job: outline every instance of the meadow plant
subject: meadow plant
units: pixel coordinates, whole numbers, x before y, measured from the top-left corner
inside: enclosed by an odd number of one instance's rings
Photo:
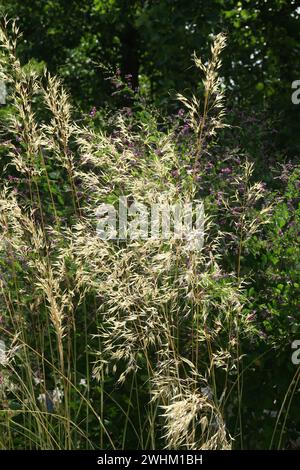
[[[212,58],[205,64],[195,55],[194,64],[203,75],[204,99],[178,97],[187,110],[181,112],[188,135],[188,141],[181,127],[161,125],[155,114],[148,113],[147,120],[135,119],[134,114],[120,111],[108,118],[111,131],[73,120],[71,101],[60,80],[46,72],[38,74],[20,64],[16,52],[19,33],[15,22],[4,21],[0,34],[1,49],[0,64],[1,76],[8,88],[8,114],[3,121],[2,142],[5,151],[0,200],[0,337],[6,348],[0,363],[0,447],[12,449],[141,448],[230,449],[235,439],[242,441],[242,339],[252,340],[256,332],[245,304],[245,282],[240,269],[245,243],[268,221],[271,207],[258,207],[264,189],[259,183],[251,184],[252,164],[245,162],[239,167],[232,183],[233,193],[221,193],[218,205],[202,195],[202,183],[208,176],[207,157],[218,129],[225,127],[222,83],[218,75],[221,64],[220,55],[226,43],[225,35],[217,35],[211,48]],[[203,247],[191,249],[186,240],[172,234],[167,240],[161,237],[103,240],[97,235],[97,210],[102,203],[116,205],[120,197],[126,197],[129,203],[158,204],[162,199],[170,204],[202,203],[205,210]],[[224,271],[223,245],[236,252],[236,269]],[[226,423],[229,410],[237,416],[237,427],[231,431]],[[224,228],[218,223],[213,207],[220,211],[225,222]],[[88,119],[93,120],[98,111],[94,110]],[[200,234],[190,234],[192,240]]]

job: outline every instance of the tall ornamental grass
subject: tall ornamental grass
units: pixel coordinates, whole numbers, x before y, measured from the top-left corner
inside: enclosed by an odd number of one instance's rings
[[[107,126],[94,127],[89,120],[74,119],[71,101],[59,78],[48,73],[38,74],[29,66],[21,66],[16,51],[20,35],[16,23],[5,20],[0,31],[1,56],[0,61],[1,79],[8,85],[7,114],[2,118],[1,145],[5,149],[2,167],[0,203],[0,334],[1,342],[0,369],[0,449],[129,449],[230,449],[233,441],[242,442],[243,424],[241,418],[243,387],[243,340],[251,341],[256,333],[245,305],[244,289],[246,280],[241,275],[240,263],[247,238],[258,231],[268,220],[270,208],[260,204],[263,192],[262,184],[250,182],[254,166],[244,160],[229,192],[220,198],[224,218],[230,217],[234,205],[237,214],[230,241],[212,211],[210,200],[202,197],[199,187],[206,174],[204,160],[218,131],[224,127],[224,100],[222,83],[219,77],[220,57],[227,40],[223,34],[216,35],[211,50],[211,57],[206,63],[194,55],[194,63],[202,77],[203,98],[177,96],[185,109],[185,126],[182,130],[167,125],[157,113],[143,108],[140,121],[121,111],[107,117]],[[116,204],[121,196],[149,206],[164,200],[169,204],[197,201],[203,206],[203,247],[195,245],[199,230],[181,239],[172,234],[168,239],[157,237],[104,240],[97,232],[99,204]],[[236,269],[226,272],[222,266],[224,243],[236,248]],[[227,424],[228,413],[236,415],[236,434],[231,433]],[[189,134],[188,144],[180,139],[187,130]]]

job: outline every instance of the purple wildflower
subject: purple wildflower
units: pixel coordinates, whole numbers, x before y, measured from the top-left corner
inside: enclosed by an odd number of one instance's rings
[[[90,112],[90,114],[89,112],[90,117],[94,118],[97,112],[97,110],[95,106],[94,106]]]
[[[14,176],[10,175],[8,175],[8,180],[12,182],[14,181],[18,181],[18,178]]]
[[[232,171],[232,169],[228,167],[224,168],[220,171],[224,174],[230,174]]]
[[[182,135],[187,135],[189,133],[190,129],[190,127],[188,123],[185,123],[182,129]]]

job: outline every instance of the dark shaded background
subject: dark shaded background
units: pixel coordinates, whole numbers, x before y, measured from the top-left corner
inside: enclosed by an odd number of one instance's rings
[[[191,65],[191,56],[194,50],[203,57],[207,55],[210,42],[210,35],[222,31],[228,33],[228,46],[223,56],[223,67],[222,72],[227,89],[227,100],[230,107],[251,113],[263,113],[274,121],[276,128],[276,147],[294,159],[299,152],[300,142],[300,108],[291,103],[291,83],[300,78],[300,2],[293,0],[208,0],[7,0],[1,0],[1,9],[11,17],[17,17],[25,38],[20,51],[24,63],[33,59],[38,62],[44,61],[50,70],[63,76],[77,104],[84,110],[107,103],[111,105],[112,83],[106,79],[120,68],[123,77],[131,73],[133,87],[141,86],[156,104],[163,107],[176,107],[175,93],[196,87],[200,77]]]

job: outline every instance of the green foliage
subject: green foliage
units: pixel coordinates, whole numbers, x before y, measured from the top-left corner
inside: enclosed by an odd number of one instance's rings
[[[291,343],[300,335],[300,174],[296,153],[299,148],[299,120],[290,99],[290,85],[299,72],[299,17],[293,2],[283,0],[259,2],[214,0],[210,2],[148,1],[5,1],[1,9],[19,18],[25,39],[17,47],[22,61],[12,67],[5,55],[1,55],[2,70],[8,82],[9,94],[6,106],[0,108],[2,130],[0,152],[2,236],[0,258],[0,326],[15,360],[9,367],[0,367],[1,448],[140,448],[163,447],[167,435],[172,447],[178,424],[171,411],[177,404],[174,390],[158,404],[149,402],[150,391],[159,393],[149,378],[149,368],[159,369],[155,347],[129,350],[137,370],[124,375],[129,360],[125,355],[113,365],[117,356],[110,355],[132,323],[121,315],[129,284],[133,290],[142,273],[148,273],[151,292],[138,298],[147,315],[156,307],[149,301],[159,291],[160,318],[170,314],[172,330],[178,343],[172,352],[182,367],[179,376],[189,381],[193,373],[184,375],[194,360],[203,402],[192,402],[207,411],[197,416],[205,430],[207,416],[227,425],[218,429],[222,438],[215,447],[227,446],[227,431],[234,439],[234,448],[293,448],[299,436],[299,367],[291,362]],[[210,224],[207,239],[208,252],[190,291],[201,299],[196,307],[180,286],[178,271],[186,274],[190,261],[180,257],[164,279],[164,258],[170,247],[162,247],[156,262],[162,275],[151,278],[153,252],[144,253],[139,245],[107,248],[91,243],[95,220],[89,218],[99,199],[112,204],[125,190],[139,197],[169,188],[181,197],[192,189],[204,202]],[[230,42],[225,50],[221,80],[212,91],[189,60],[194,50],[207,54],[210,33],[227,30]],[[210,121],[210,105],[226,86],[229,97],[228,129],[214,107]],[[44,72],[45,64],[51,72],[59,72],[72,95],[73,109],[61,83]],[[187,95],[186,88],[194,88],[196,99],[181,98],[187,109],[174,100],[175,91]],[[52,289],[64,314],[61,324],[53,315]],[[105,343],[102,329],[114,339],[99,359]],[[189,408],[191,396],[182,392],[180,404]],[[197,98],[203,89],[210,98],[209,106]],[[100,367],[103,356],[109,364],[109,375]],[[54,391],[65,396],[58,404],[53,401]],[[174,311],[179,312],[180,328],[175,326]],[[116,275],[112,290],[106,276]],[[156,332],[158,339],[164,330],[160,322]],[[174,295],[169,304],[162,299]],[[201,359],[195,357],[201,345]]]

